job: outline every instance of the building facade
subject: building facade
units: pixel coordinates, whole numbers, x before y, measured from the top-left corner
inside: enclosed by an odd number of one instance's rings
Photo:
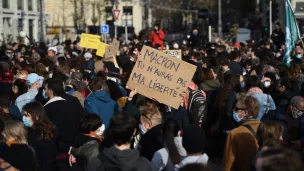
[[[120,9],[120,14],[116,23],[119,26],[125,26],[134,27],[135,33],[139,33],[144,27],[146,22],[144,18],[144,5],[143,1],[137,0],[118,0],[112,4],[111,1],[101,0],[45,0],[45,10],[47,17],[46,22],[48,29],[50,35],[53,28],[63,27],[75,33],[77,31],[74,29],[80,29],[82,30],[88,26],[99,26],[103,24],[113,24],[114,19],[112,13],[112,9]]]
[[[1,34],[0,39],[1,41],[11,39],[8,41],[16,41],[20,31],[24,31],[31,40],[36,41],[38,40],[40,32],[40,26],[39,22],[40,14],[40,6],[39,4],[40,0],[0,0],[0,32]]]

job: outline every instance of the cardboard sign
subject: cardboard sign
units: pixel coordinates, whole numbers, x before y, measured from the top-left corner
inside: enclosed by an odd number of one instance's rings
[[[180,96],[187,88],[196,70],[196,66],[190,64],[155,49],[145,46],[144,46],[131,74],[127,84],[128,88],[131,89],[137,88],[139,94],[141,94],[149,98],[177,109],[180,105],[182,101],[182,97]]]
[[[115,56],[116,56],[120,46],[120,42],[118,40],[114,39],[113,39],[112,43],[106,48],[105,57],[105,58],[109,58]]]
[[[106,49],[108,45],[104,43],[100,42],[100,43],[97,50],[96,55],[102,57],[104,56]]]
[[[94,49],[98,49],[98,47],[100,43],[101,36],[89,34],[84,34],[84,32],[81,36],[80,45],[80,47]]]
[[[177,59],[182,59],[182,51],[180,50],[163,50],[163,52],[174,57],[179,58]]]

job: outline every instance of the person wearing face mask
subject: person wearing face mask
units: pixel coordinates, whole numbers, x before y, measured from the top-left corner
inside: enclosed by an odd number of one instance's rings
[[[272,120],[274,120],[280,123],[284,128],[283,140],[292,148],[298,150],[299,150],[303,148],[304,138],[304,119],[303,115],[304,111],[304,98],[300,96],[294,96],[289,102],[287,109],[281,109],[276,111],[278,112],[274,113],[270,113],[273,114],[267,119]]]
[[[159,24],[155,24],[154,26],[154,30],[150,33],[149,39],[152,43],[152,46],[155,47],[159,46],[162,49],[166,48],[164,46],[164,41],[163,43],[165,36],[165,35],[163,31],[161,30]]]
[[[270,72],[266,72],[263,77],[261,81],[263,84],[263,91],[265,94],[269,94],[273,97],[275,96],[276,92],[276,85],[277,83],[275,74],[274,74]]]
[[[55,160],[55,156],[57,152],[56,147],[56,126],[49,120],[45,110],[42,105],[38,102],[30,102],[24,106],[23,111],[24,109],[23,121],[24,125],[28,128],[28,144],[35,149],[38,162],[38,166],[37,171],[53,171],[53,164]]]
[[[225,171],[240,170],[245,171],[250,169],[250,162],[254,154],[258,149],[258,142],[256,137],[256,133],[260,123],[257,119],[259,111],[259,102],[253,97],[249,96],[245,96],[238,99],[234,109],[233,116],[234,119],[240,126],[230,131],[226,140],[223,164]]]
[[[136,121],[133,117],[128,114],[123,112],[119,112],[112,117],[110,123],[108,130],[106,132],[105,141],[109,142],[109,144],[104,146],[104,148],[100,151],[100,155],[94,158],[89,162],[87,171],[106,171],[123,170],[152,171],[150,162],[146,159],[140,155],[139,151],[135,150],[131,148],[131,141],[136,133],[136,129],[137,125]]]
[[[149,102],[144,106],[144,110],[140,116],[140,121],[139,128],[140,134],[136,135],[135,138],[134,146],[140,146],[138,147],[140,150],[141,156],[146,157],[150,162],[155,152],[163,148],[164,143],[164,139],[162,137],[162,132],[161,134],[162,127],[161,122],[162,124],[162,117],[157,105],[153,102]]]
[[[202,44],[203,37],[200,35],[197,27],[194,27],[192,34],[190,36],[190,44],[192,49],[195,47],[200,47]]]
[[[81,167],[85,170],[87,170],[87,165],[91,159],[98,156],[99,154],[99,144],[103,139],[103,135],[105,130],[105,126],[99,116],[95,114],[91,114],[84,116],[80,121],[79,128],[80,132],[76,136],[74,142],[74,146],[70,148],[70,150],[69,154],[76,158],[77,163],[80,163]]]
[[[22,114],[23,112],[23,106],[24,106],[28,103],[34,101],[37,94],[38,94],[38,90],[41,86],[42,88],[44,78],[43,77],[38,75],[35,73],[30,73],[26,78],[26,83],[28,87],[28,89],[27,93],[21,95],[16,99],[15,104],[19,109]]]

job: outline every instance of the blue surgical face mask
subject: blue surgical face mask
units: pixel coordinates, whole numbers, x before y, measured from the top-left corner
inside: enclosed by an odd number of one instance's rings
[[[144,135],[147,131],[147,129],[141,124],[139,124],[139,128],[142,135]]]
[[[32,127],[33,123],[31,122],[29,117],[23,116],[23,122],[26,127]]]
[[[301,54],[297,54],[296,57],[298,59],[302,59],[302,55]]]
[[[241,122],[243,118],[239,118],[238,114],[239,115],[238,113],[234,111],[233,113],[233,117],[234,119],[237,123]]]

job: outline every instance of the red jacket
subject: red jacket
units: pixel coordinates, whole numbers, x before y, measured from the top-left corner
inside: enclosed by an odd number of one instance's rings
[[[151,32],[149,38],[150,41],[152,41],[152,45],[154,48],[157,44],[161,46],[162,49],[164,49],[164,45],[163,41],[165,36],[164,32],[161,30],[159,30],[157,34],[155,31],[153,31]]]

